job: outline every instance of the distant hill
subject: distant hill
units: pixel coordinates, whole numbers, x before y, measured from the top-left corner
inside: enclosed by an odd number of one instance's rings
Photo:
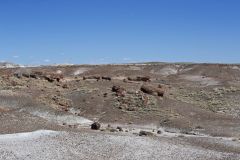
[[[0,62],[0,68],[13,68],[22,67],[20,65],[9,62]]]

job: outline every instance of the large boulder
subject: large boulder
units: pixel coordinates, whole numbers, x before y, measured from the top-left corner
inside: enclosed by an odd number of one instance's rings
[[[141,86],[141,91],[148,94],[156,96],[160,96],[163,97],[164,95],[164,90],[161,88],[156,87],[149,85],[145,85],[145,84]]]
[[[95,123],[91,124],[91,129],[94,130],[99,130],[101,126],[102,125],[98,122],[93,122]]]

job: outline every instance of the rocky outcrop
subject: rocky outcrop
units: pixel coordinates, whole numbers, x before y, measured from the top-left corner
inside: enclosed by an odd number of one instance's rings
[[[50,82],[58,81],[59,82],[63,79],[63,75],[62,74],[50,73],[46,73],[39,71],[31,71],[30,69],[22,70],[24,69],[20,70],[15,73],[14,74],[15,77],[20,78],[24,77],[27,78],[40,79],[44,79]]]

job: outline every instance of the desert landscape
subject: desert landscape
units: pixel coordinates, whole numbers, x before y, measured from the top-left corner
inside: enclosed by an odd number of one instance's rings
[[[110,159],[155,159],[174,160],[178,159],[195,160],[240,160],[240,65],[236,64],[178,63],[168,63],[152,62],[150,63],[95,65],[64,65],[27,67],[10,64],[1,64],[0,71],[0,159],[8,160],[19,159],[23,160],[62,159],[97,159],[101,160]]]

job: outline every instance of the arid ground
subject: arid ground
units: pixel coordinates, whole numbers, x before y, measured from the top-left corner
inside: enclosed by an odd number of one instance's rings
[[[99,160],[112,159],[153,159],[174,160],[178,159],[195,160],[240,160],[240,65],[231,64],[153,63],[145,63],[141,64],[107,65],[84,65],[0,68],[0,159],[40,160],[45,159],[72,159],[76,160],[83,159]],[[98,130],[92,130],[90,126],[94,121],[102,125]]]

